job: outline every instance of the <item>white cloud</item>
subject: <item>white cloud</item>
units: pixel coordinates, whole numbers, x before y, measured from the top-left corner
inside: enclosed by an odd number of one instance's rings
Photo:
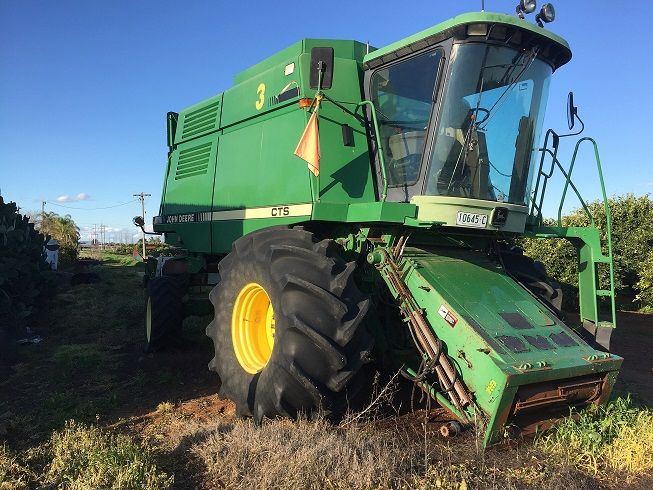
[[[83,201],[88,200],[90,199],[90,195],[86,193],[82,192],[75,195],[77,196],[62,195],[56,198],[56,201],[60,203],[65,203]]]

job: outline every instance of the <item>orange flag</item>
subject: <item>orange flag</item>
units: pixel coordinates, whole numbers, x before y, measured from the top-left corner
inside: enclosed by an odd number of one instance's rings
[[[317,177],[319,175],[320,165],[320,149],[317,114],[317,106],[311,116],[305,129],[294,152],[294,154],[306,161],[308,165],[308,169]]]

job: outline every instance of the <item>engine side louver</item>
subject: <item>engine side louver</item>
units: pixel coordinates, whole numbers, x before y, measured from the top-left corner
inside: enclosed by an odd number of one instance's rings
[[[183,140],[189,139],[218,129],[218,112],[220,108],[220,101],[216,99],[216,101],[199,109],[189,112],[184,115],[183,126],[181,138]]]
[[[175,180],[179,180],[185,178],[205,174],[207,173],[208,165],[210,160],[212,143],[210,142],[198,146],[180,151],[175,176]]]

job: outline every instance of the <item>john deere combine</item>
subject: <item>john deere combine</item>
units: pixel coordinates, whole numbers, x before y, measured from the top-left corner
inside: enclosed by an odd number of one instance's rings
[[[239,414],[260,419],[319,411],[338,417],[373,383],[366,364],[373,361],[389,370],[399,370],[465,425],[477,422],[485,427],[485,444],[495,441],[509,428],[525,432],[544,427],[576,406],[604,403],[610,394],[622,359],[607,352],[610,335],[615,326],[613,285],[598,285],[598,268],[613,269],[610,242],[603,252],[598,229],[543,226],[542,209],[547,183],[556,170],[566,181],[561,206],[569,189],[579,195],[571,179],[577,152],[582,143],[593,147],[600,176],[597,146],[589,137],[578,141],[571,164],[563,165],[557,157],[561,136],[549,129],[543,149],[538,147],[551,75],[572,58],[567,42],[541,27],[554,16],[548,3],[536,17],[540,27],[522,18],[534,8],[533,1],[521,1],[517,16],[480,12],[464,14],[378,50],[355,41],[304,39],[237,75],[232,88],[167,118],[169,154],[159,215],[154,218],[154,230],[179,250],[175,256],[150,259],[146,323],[149,348],[156,348],[178,335],[187,294],[210,284],[214,318],[206,330],[216,349],[208,367],[221,377],[220,395],[235,401]],[[568,239],[578,250],[580,323],[567,326],[562,319],[560,289],[539,264],[510,244],[523,235],[538,239]],[[599,320],[601,302],[612,306],[612,322]],[[578,116],[570,97],[570,130]]]

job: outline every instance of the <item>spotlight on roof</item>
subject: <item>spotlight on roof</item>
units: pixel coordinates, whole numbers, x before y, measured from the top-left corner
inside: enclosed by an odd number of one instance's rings
[[[536,8],[536,0],[520,0],[520,1],[516,8],[516,12],[518,16],[522,19],[524,19],[524,15],[532,13]]]
[[[540,27],[543,27],[543,23],[549,23],[555,21],[555,11],[554,6],[550,3],[545,3],[542,7],[540,11],[536,16],[535,20]]]

